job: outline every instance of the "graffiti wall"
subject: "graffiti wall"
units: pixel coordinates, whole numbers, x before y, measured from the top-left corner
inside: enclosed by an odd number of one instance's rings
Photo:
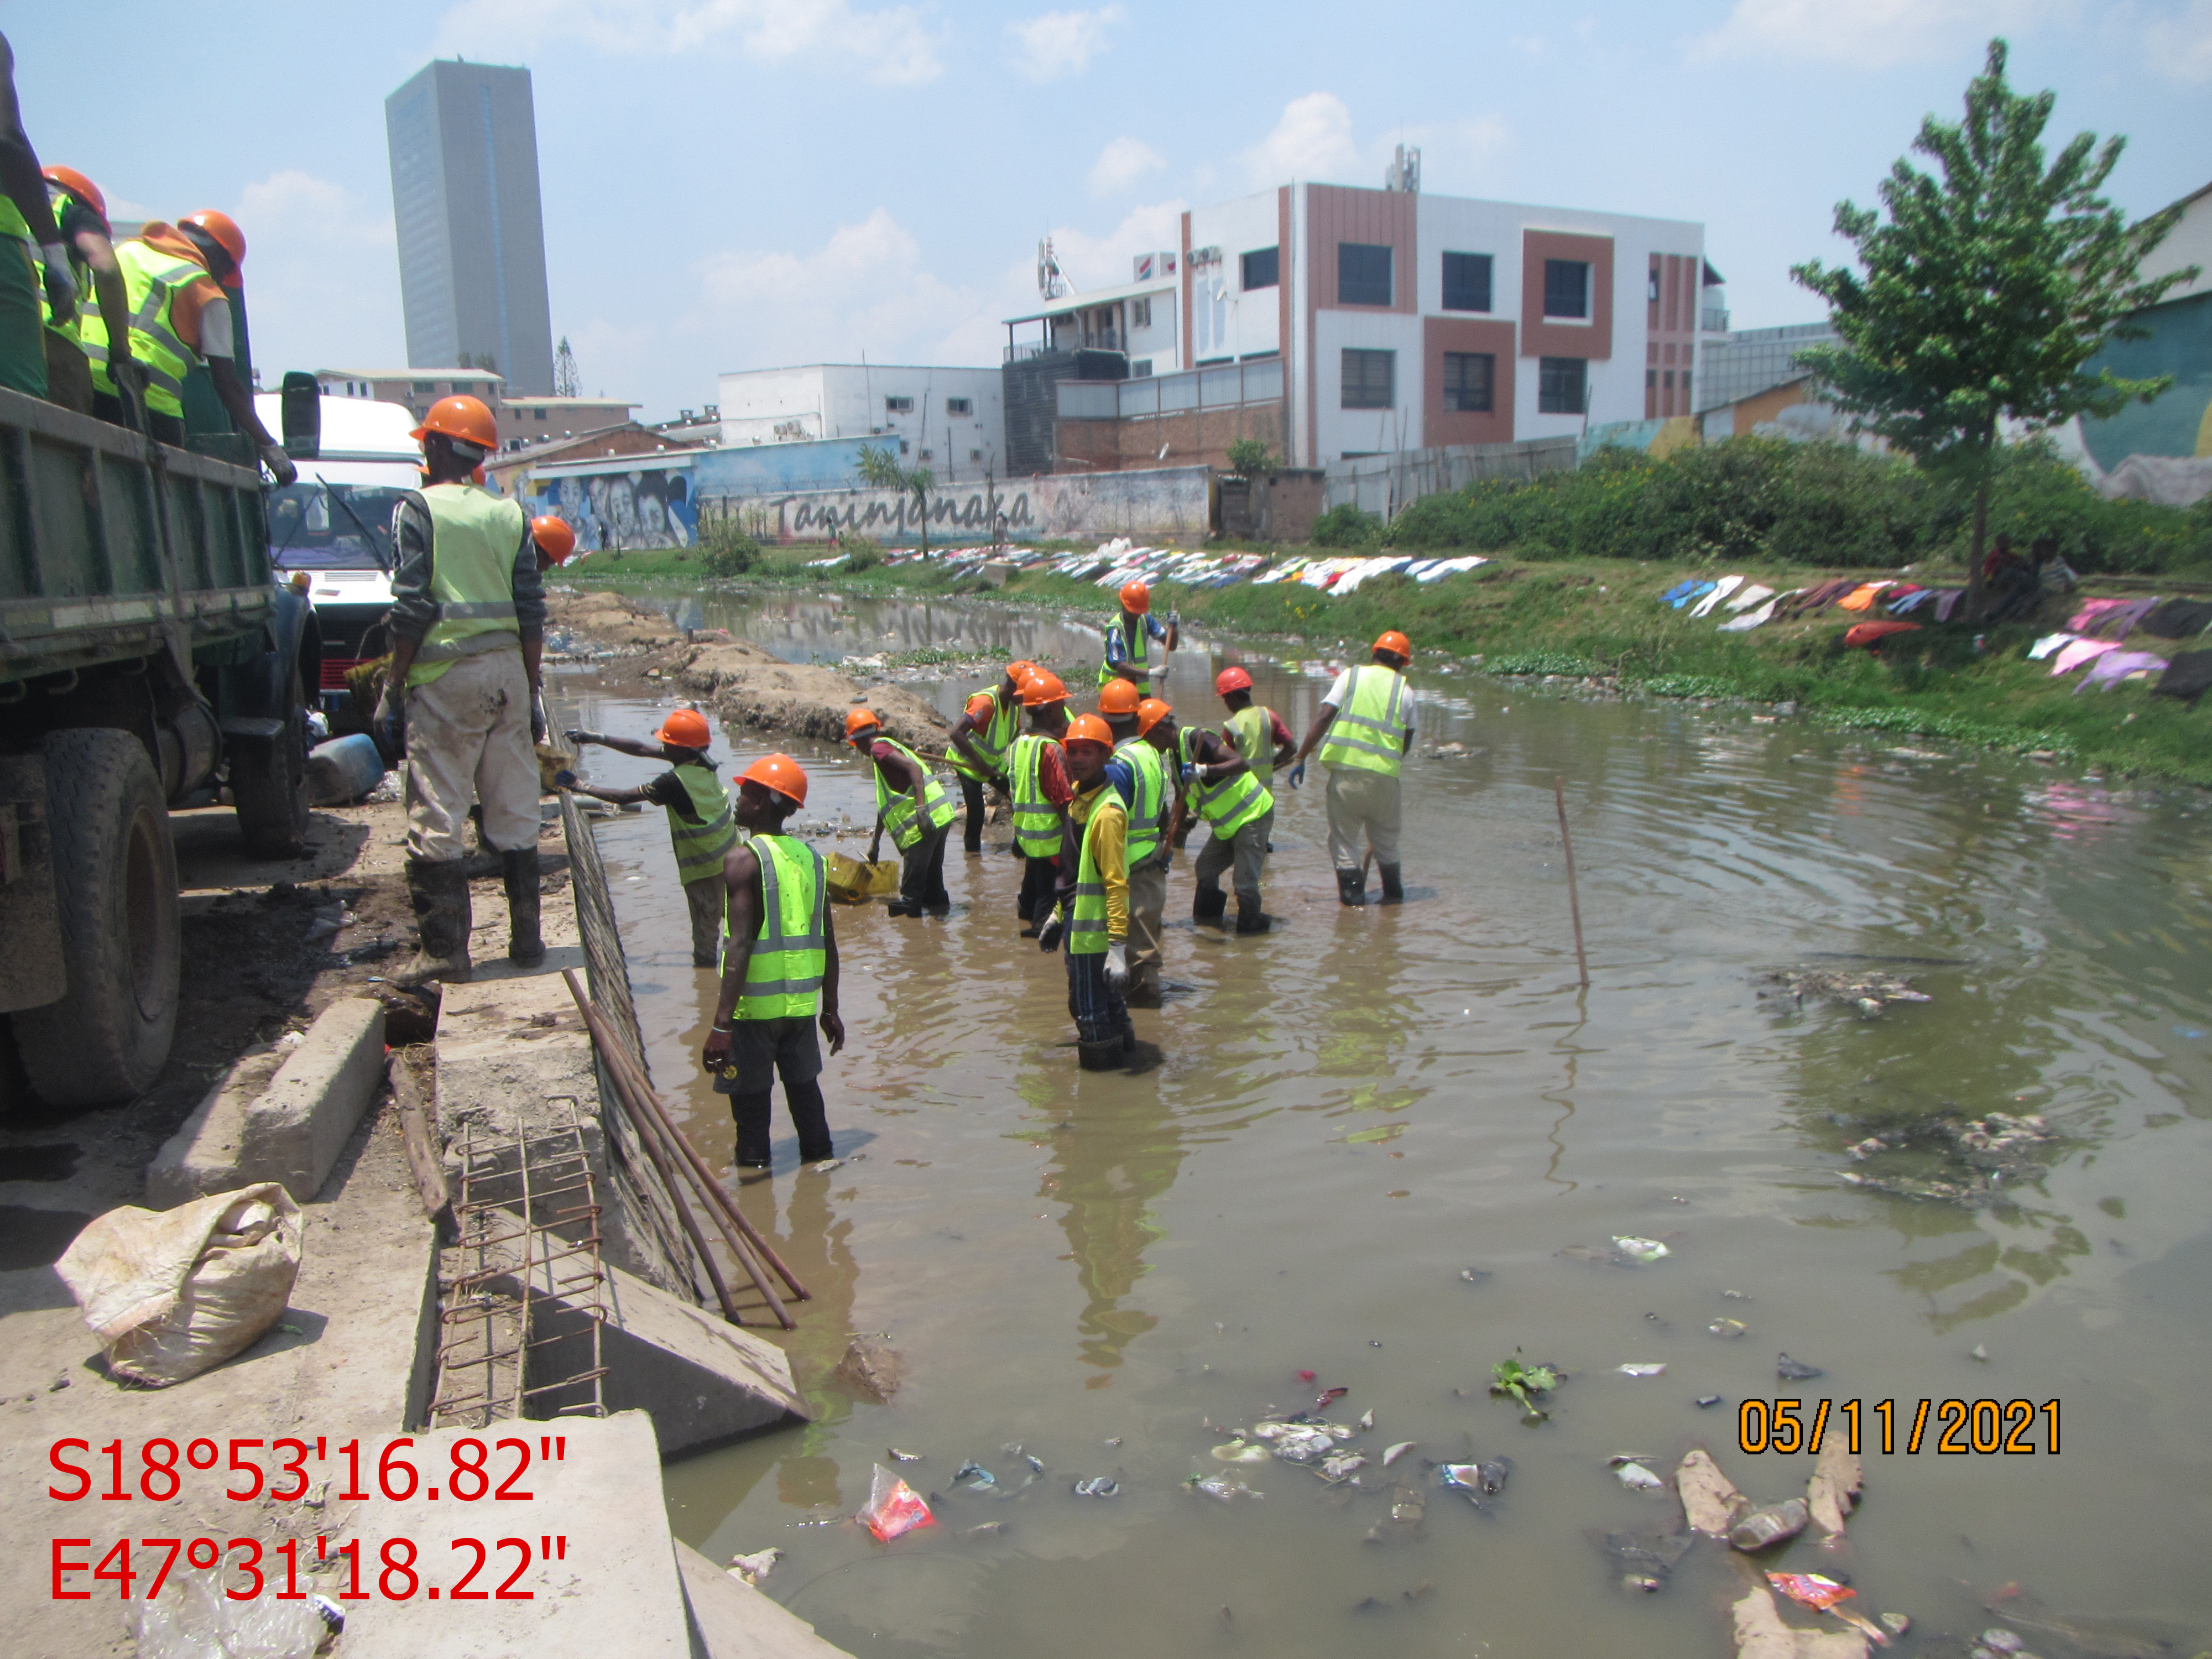
[[[576,533],[578,551],[692,546],[698,538],[694,480],[690,467],[639,467],[619,460],[562,470],[557,476],[526,475],[515,480],[516,496],[531,515],[550,514],[564,519]]]
[[[2172,375],[2172,387],[2148,404],[2131,404],[2110,418],[2081,417],[2077,434],[2101,489],[2108,494],[2138,496],[2185,506],[2212,492],[2212,294],[2204,294],[2152,307],[2134,319],[2144,329],[2143,338],[2114,341],[2087,365],[2091,372],[2105,368],[2130,380]]]
[[[1202,536],[1210,526],[1210,468],[1194,466],[1086,475],[1052,475],[991,484],[962,484],[931,496],[927,517],[932,542],[984,541],[991,537],[996,516],[1004,514],[1007,533],[1018,538]],[[908,543],[917,538],[921,521],[913,496],[886,490],[854,489],[708,501],[708,511],[725,510],[742,518],[755,533],[786,541],[826,541],[835,534],[858,533],[883,542]]]

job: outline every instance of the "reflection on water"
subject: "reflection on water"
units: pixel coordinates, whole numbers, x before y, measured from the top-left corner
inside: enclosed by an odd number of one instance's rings
[[[1761,1499],[1802,1485],[1803,1459],[1747,1458],[1729,1444],[1738,1401],[1775,1396],[1778,1350],[1822,1366],[1828,1398],[2062,1400],[2066,1463],[2020,1458],[1872,1457],[1851,1573],[1867,1601],[1939,1632],[1981,1629],[1978,1594],[2012,1579],[2069,1613],[2142,1614],[2212,1629],[2193,1527],[2142,1526],[2203,1486],[2202,1379],[2212,1368],[2204,1191],[2212,1087],[2212,881],[2199,795],[2111,788],[2006,757],[1921,756],[1721,710],[1574,702],[1546,689],[1419,678],[1425,741],[1456,739],[1474,752],[1407,769],[1407,907],[1345,912],[1334,902],[1317,788],[1282,797],[1267,885],[1275,933],[1243,940],[1188,924],[1188,859],[1170,884],[1167,976],[1190,989],[1136,1020],[1165,1060],[1142,1077],[1076,1072],[1060,963],[1015,936],[1016,861],[999,852],[948,864],[956,913],[942,921],[840,912],[852,1044],[824,1078],[842,1169],[804,1175],[780,1128],[775,1175],[741,1200],[817,1294],[787,1343],[821,1418],[670,1469],[677,1528],[711,1553],[784,1547],[771,1591],[855,1653],[1197,1652],[1603,1653],[1699,1659],[1721,1649],[1729,1565],[1693,1553],[1662,1597],[1629,1601],[1587,1533],[1664,1526],[1666,1503],[1620,1490],[1604,1460],[1627,1449],[1666,1461],[1701,1443]],[[1213,1463],[1206,1429],[1308,1401],[1304,1370],[1430,1456],[1510,1454],[1519,1467],[1506,1496],[1481,1516],[1440,1499],[1403,1546],[1363,1543],[1382,1501],[1273,1462],[1248,1472],[1265,1502],[1224,1510],[1179,1490]],[[664,827],[650,814],[604,830],[656,1079],[718,1163],[730,1157],[729,1119],[693,1063],[712,987],[690,969]],[[1856,1189],[1838,1179],[1865,1119],[2041,1113],[2060,1138],[1980,1208]],[[981,609],[781,599],[757,608],[710,599],[701,615],[799,656],[959,644],[1087,660],[1089,633]],[[1756,976],[1822,955],[1895,958],[1932,1001],[1883,1012],[1759,1000]],[[926,1455],[902,1472],[942,1498],[943,1528],[884,1547],[820,1515],[855,1507],[890,1444]],[[891,1405],[856,1404],[821,1382],[854,1331],[888,1333],[909,1379]],[[1574,1373],[1540,1431],[1485,1395],[1489,1366],[1518,1349]],[[1577,994],[1550,787],[1565,777],[1595,983]],[[817,750],[808,816],[866,822],[871,799],[844,762]],[[1009,1480],[1013,1442],[1044,1459],[1050,1478],[1003,1500],[948,1490],[968,1456]],[[1259,696],[1302,727],[1324,683],[1255,663]],[[1560,1255],[1630,1232],[1668,1239],[1665,1261],[1622,1269]],[[1182,714],[1218,714],[1194,661],[1170,677]],[[649,709],[594,702],[589,724],[646,730]],[[1110,1503],[1071,1497],[1072,1479],[1106,1473],[1123,1482]],[[605,775],[628,781],[650,769],[592,751]],[[1664,1377],[1632,1382],[1615,1366],[1664,1362]],[[1750,1325],[1740,1342],[1706,1334],[1723,1316]],[[1006,1529],[985,1543],[950,1535],[989,1520]],[[1771,1565],[1822,1571],[1809,1546]]]

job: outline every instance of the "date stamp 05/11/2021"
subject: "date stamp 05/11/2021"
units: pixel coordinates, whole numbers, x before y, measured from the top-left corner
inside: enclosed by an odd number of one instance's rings
[[[1843,1435],[1850,1453],[1958,1455],[2057,1455],[2060,1452],[2060,1403],[2055,1399],[2039,1403],[2026,1399],[1847,1400],[1777,1398],[1745,1400],[1737,1411],[1737,1444],[1745,1455],[1819,1453],[1830,1434]]]

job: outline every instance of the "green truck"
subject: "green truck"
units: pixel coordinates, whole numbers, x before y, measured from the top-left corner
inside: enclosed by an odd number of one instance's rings
[[[308,597],[273,577],[261,475],[210,455],[163,447],[137,433],[0,389],[0,1002],[27,1080],[46,1106],[70,1109],[129,1098],[147,1090],[167,1061],[177,1013],[180,931],[177,873],[167,811],[231,799],[247,850],[270,858],[296,854],[307,832],[307,708],[319,683],[320,641]]]

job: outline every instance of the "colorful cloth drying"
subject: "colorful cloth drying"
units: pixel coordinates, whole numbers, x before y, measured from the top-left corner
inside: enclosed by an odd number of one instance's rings
[[[1769,599],[1755,609],[1745,612],[1722,624],[1720,631],[1745,631],[1762,625],[1776,615],[1778,608],[1788,596],[1784,595]]]
[[[2053,677],[2060,677],[2070,672],[2100,655],[2117,648],[2118,641],[2077,638],[2058,651],[2051,672]]]
[[[2090,665],[2081,682],[2075,687],[2075,695],[2093,685],[2107,690],[2131,674],[2161,672],[2169,666],[2166,659],[2147,652],[2112,650],[2098,657]]]
[[[1920,623],[1891,620],[1878,620],[1856,623],[1845,631],[1843,642],[1845,649],[1876,647],[1882,639],[1899,633],[1920,630]]]
[[[1753,583],[1741,589],[1728,599],[1725,608],[1732,613],[1739,613],[1774,596],[1775,590],[1763,585]]]
[[[2212,689],[2212,650],[2184,653],[2174,656],[2162,678],[2153,689],[2154,695],[2174,697],[2191,706],[2209,689]]]
[[[1705,595],[1690,612],[1692,617],[1704,617],[1741,584],[1743,578],[1739,575],[1728,575],[1716,580],[1711,591]]]
[[[2159,603],[2136,624],[2140,630],[2162,638],[2185,639],[2203,632],[2212,621],[2212,603],[2172,599]]]
[[[1862,611],[1869,610],[1877,596],[1892,585],[1885,580],[1861,583],[1849,593],[1835,602],[1839,608],[1853,611]]]
[[[2027,654],[2030,660],[2042,660],[2078,636],[2062,631],[2042,636],[2032,645]]]

